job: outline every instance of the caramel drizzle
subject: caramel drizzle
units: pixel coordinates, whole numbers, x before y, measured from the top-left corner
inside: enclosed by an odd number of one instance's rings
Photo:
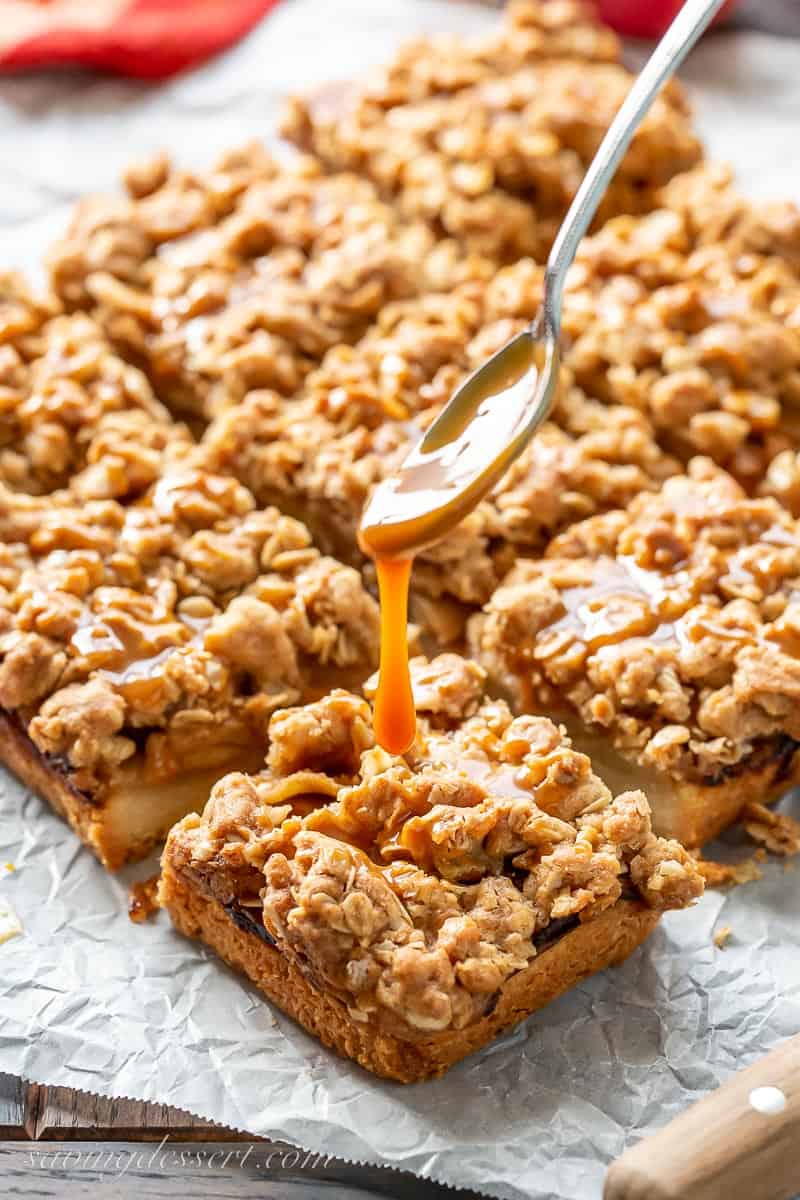
[[[380,594],[381,624],[379,682],[374,708],[374,726],[377,742],[392,754],[404,754],[414,742],[416,731],[416,716],[408,663],[407,624],[408,598],[412,559],[377,558],[376,563]]]

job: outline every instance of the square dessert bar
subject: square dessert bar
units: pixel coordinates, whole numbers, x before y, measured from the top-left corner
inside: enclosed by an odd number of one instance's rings
[[[587,167],[634,78],[618,61],[607,61],[614,49],[603,36],[592,35],[587,10],[573,6],[548,15],[549,2],[513,6],[504,27],[481,43],[465,43],[459,50],[453,39],[416,43],[401,51],[394,64],[363,85],[326,86],[305,99],[294,100],[286,114],[282,131],[299,146],[317,155],[332,168],[350,170],[367,177],[411,219],[421,219],[470,248],[505,262],[529,253],[543,261]],[[603,200],[597,223],[619,212],[640,212],[652,207],[656,188],[700,161],[701,147],[693,132],[681,89],[674,83],[666,87],[639,129]]]
[[[658,494],[642,494],[626,508],[578,523],[552,542],[543,560],[518,563],[469,628],[469,647],[517,711],[544,712],[568,727],[576,747],[592,754],[598,770],[610,784],[643,787],[651,801],[655,830],[692,846],[701,845],[734,820],[749,800],[775,798],[800,778],[800,527],[774,498],[750,499],[731,477],[705,459],[695,459],[686,474],[669,479]]]
[[[562,386],[550,421],[491,497],[451,537],[419,557],[414,578],[416,616],[446,640],[460,632],[462,605],[484,604],[518,556],[539,554],[549,539],[577,520],[628,504],[639,491],[655,489],[699,447],[727,467],[752,491],[773,495],[800,514],[800,429],[794,416],[800,384],[800,222],[793,206],[753,205],[737,195],[726,172],[708,167],[674,179],[658,196],[665,207],[643,217],[618,217],[583,244],[565,290]],[[355,532],[368,491],[392,468],[466,375],[535,316],[541,295],[543,268],[527,258],[485,277],[480,257],[472,256],[459,286],[448,294],[433,292],[387,306],[356,345],[332,348],[289,405],[274,393],[252,392],[233,411],[221,413],[202,440],[211,468],[233,472],[263,502],[286,506],[308,523],[323,546],[349,561],[358,561]]]
[[[125,506],[113,500],[85,499],[67,490],[45,497],[31,497],[0,488],[0,759],[60,811],[106,866],[113,869],[148,852],[178,818],[205,803],[210,785],[231,768],[255,768],[264,760],[269,716],[278,707],[319,696],[336,680],[360,685],[377,661],[378,612],[356,571],[318,553],[305,526],[273,509],[258,510],[250,493],[235,481],[200,470],[186,462],[164,468],[157,484],[140,500]]]
[[[50,252],[51,283],[67,308],[89,310],[126,355],[143,366],[160,397],[176,412],[203,419],[218,405],[239,399],[249,387],[270,387],[291,395],[329,347],[357,339],[386,301],[416,292],[424,279],[426,256],[435,239],[424,226],[404,223],[378,198],[372,184],[349,173],[325,175],[316,161],[296,153],[289,162],[277,162],[258,142],[228,153],[203,176],[176,169],[162,156],[131,169],[126,176],[128,197],[90,197],[78,206],[68,233]]]
[[[728,170],[708,165],[674,179],[659,194],[659,209],[646,216],[617,216],[581,245],[565,289],[562,327],[567,346],[566,359],[577,383],[592,397],[636,407],[650,418],[661,445],[685,461],[695,453],[708,454],[750,488],[780,496],[800,516],[800,479],[796,454],[800,438],[800,209],[793,203],[758,203],[743,199],[732,186]]]
[[[262,992],[325,1044],[381,1076],[408,1082],[435,1076],[592,973],[624,959],[653,930],[663,909],[684,907],[703,891],[696,865],[680,845],[653,836],[647,802],[641,791],[613,795],[561,730],[544,717],[513,717],[505,703],[484,699],[481,668],[453,655],[413,662],[416,701],[423,716],[414,746],[402,757],[392,757],[374,745],[369,705],[341,688],[312,705],[277,712],[271,720],[268,767],[257,775],[231,774],[218,782],[202,815],[189,815],[171,831],[163,856],[159,898],[180,930],[200,939],[249,976]]]
[[[143,373],[119,358],[98,326],[85,314],[64,315],[54,297],[34,296],[19,274],[0,274],[0,484],[35,496],[55,491],[72,480],[77,491],[86,498],[132,498],[153,483],[166,456],[180,457],[193,443],[185,427],[174,423],[166,409],[156,400]]]

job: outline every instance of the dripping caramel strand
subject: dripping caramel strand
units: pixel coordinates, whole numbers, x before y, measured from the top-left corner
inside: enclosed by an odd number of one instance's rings
[[[408,663],[407,624],[409,582],[414,553],[448,535],[500,478],[528,439],[525,421],[543,361],[543,349],[529,330],[514,338],[460,387],[419,444],[411,451],[395,476],[383,481],[373,495],[363,517],[358,539],[363,551],[373,557],[377,568],[381,609],[381,645],[378,689],[374,709],[374,731],[379,744],[392,754],[402,754],[412,745],[417,728]]]
[[[376,564],[380,596],[381,622],[379,679],[374,708],[374,731],[378,743],[391,754],[403,754],[412,744],[416,734],[416,717],[409,669],[407,635],[408,597],[412,558],[396,559],[376,557]]]

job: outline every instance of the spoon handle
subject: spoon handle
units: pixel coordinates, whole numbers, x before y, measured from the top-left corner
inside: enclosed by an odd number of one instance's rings
[[[557,335],[560,325],[561,294],[566,273],[573,260],[579,243],[588,228],[606,189],[637,128],[647,113],[663,83],[671,76],[722,6],[725,0],[686,0],[681,9],[636,80],[606,133],[572,202],[551,250],[546,270],[542,316],[545,330]]]

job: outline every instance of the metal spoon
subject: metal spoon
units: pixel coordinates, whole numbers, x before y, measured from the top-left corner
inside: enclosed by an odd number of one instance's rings
[[[634,134],[657,95],[721,7],[724,0],[687,0],[636,80],[608,130],[574,198],[549,255],[545,272],[543,301],[539,313],[529,327],[506,344],[464,382],[393,476],[378,485],[364,513],[359,536],[363,549],[377,557],[408,557],[447,534],[496,484],[514,460],[520,455],[550,411],[559,375],[559,339],[562,293],[566,274],[609,183]]]

